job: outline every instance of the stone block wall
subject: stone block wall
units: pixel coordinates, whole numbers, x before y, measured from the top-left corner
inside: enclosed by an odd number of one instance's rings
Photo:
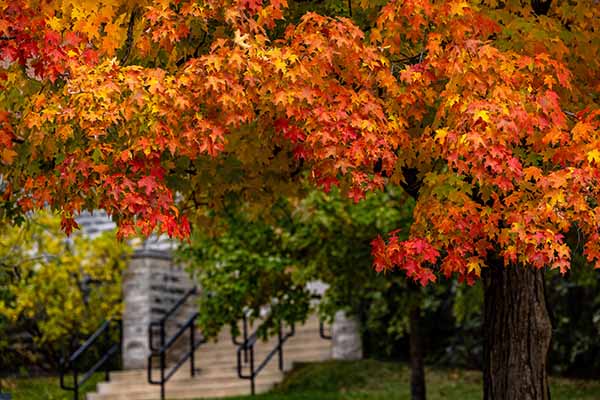
[[[348,315],[343,311],[339,311],[335,314],[332,329],[332,358],[339,360],[359,360],[363,358],[362,342],[360,321],[354,316]]]
[[[123,298],[125,307],[123,317],[123,369],[145,368],[150,350],[148,328],[151,322],[160,320],[187,291],[193,287],[193,283],[183,268],[173,263],[169,254],[165,252],[144,250],[136,252],[131,261],[123,280]],[[165,326],[167,341],[184,324],[197,309],[196,297],[192,296],[178,311],[169,318]],[[169,351],[168,356],[169,361],[178,359],[188,342],[189,335],[186,331],[182,336],[180,341]],[[154,346],[158,348],[160,344],[159,328],[154,330]]]
[[[123,300],[124,304],[123,323],[123,365],[125,369],[145,368],[150,350],[148,328],[151,322],[160,320],[171,308],[194,284],[182,267],[174,264],[171,258],[171,252],[177,244],[165,236],[152,236],[144,240],[134,240],[130,243],[136,250],[123,277]],[[76,219],[84,234],[93,237],[117,227],[104,210],[97,210],[93,212],[83,212]],[[197,309],[196,297],[192,297],[166,323],[166,338],[171,337],[189,318]],[[181,339],[169,352],[168,361],[177,359],[188,342],[189,334],[186,332]],[[155,345],[157,349],[160,345],[159,329],[155,329]]]

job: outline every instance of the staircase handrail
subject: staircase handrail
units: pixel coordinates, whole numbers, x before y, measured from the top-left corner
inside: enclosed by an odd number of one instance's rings
[[[190,373],[192,377],[195,376],[195,351],[207,340],[201,339],[196,342],[195,333],[195,323],[200,314],[196,311],[167,341],[165,329],[165,325],[167,321],[187,300],[192,295],[196,293],[198,288],[194,287],[185,293],[165,315],[159,320],[150,323],[148,328],[149,332],[149,346],[151,351],[148,357],[147,372],[147,379],[149,383],[161,386],[161,400],[165,400],[165,385],[168,381],[189,358],[190,362]],[[167,352],[188,329],[190,333],[188,349],[167,372],[166,359]],[[153,380],[153,359],[159,357],[160,380]],[[156,348],[153,344],[153,331],[156,326],[160,326],[160,347]]]
[[[161,347],[165,346],[163,340],[165,337],[165,325],[168,319],[174,314],[185,304],[189,297],[197,293],[197,288],[198,287],[194,286],[185,293],[159,320],[150,322],[149,327],[149,346],[151,351],[158,351],[159,349],[154,346],[154,341],[153,334],[155,326],[160,328]]]
[[[122,340],[122,320],[105,320],[91,336],[74,352],[69,356],[67,360],[61,359],[59,372],[60,386],[64,390],[73,391],[74,395],[74,400],[79,400],[79,389],[88,379],[104,365],[106,365],[105,372],[105,381],[110,381],[110,371],[106,363],[116,354],[120,352]],[[76,365],[76,361],[90,348],[94,345],[99,338],[104,334],[104,344],[107,345],[111,342],[110,333],[110,329],[116,322],[119,332],[119,339],[118,343],[113,343],[108,349],[103,352],[93,366],[89,369],[81,376],[79,371]],[[70,368],[73,372],[73,386],[67,386],[65,382],[66,373]]]
[[[325,333],[325,328],[324,326],[325,324],[322,318],[319,315],[319,335],[322,339],[327,340],[332,340],[332,336]],[[320,294],[314,293],[311,297],[312,299],[321,300],[323,296]]]
[[[283,346],[286,341],[295,334],[295,324],[292,323],[290,331],[283,335],[283,325],[280,320],[278,332],[278,339],[277,344],[266,356],[264,360],[260,363],[258,367],[255,367],[255,359],[254,346],[258,339],[258,333],[261,328],[260,326],[248,337],[244,341],[237,349],[237,367],[238,377],[241,379],[246,379],[251,381],[251,394],[255,395],[255,380],[258,375],[266,366],[276,353],[278,352],[279,370],[283,371],[284,367],[283,350]],[[249,353],[249,374],[243,374],[243,364],[248,363],[248,351]],[[242,363],[242,354],[244,354],[244,360]]]

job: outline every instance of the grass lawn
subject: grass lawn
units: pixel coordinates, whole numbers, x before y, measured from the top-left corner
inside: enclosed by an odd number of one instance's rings
[[[256,396],[255,400],[409,400],[409,370],[407,364],[369,360],[355,362],[346,362],[332,361],[321,363],[299,365],[288,375],[284,381],[269,393]],[[482,399],[481,372],[452,369],[427,368],[427,390],[428,400],[478,400]],[[8,388],[14,400],[72,400],[72,393],[59,390],[57,378],[38,378],[34,379],[4,380],[2,386],[4,391]],[[600,400],[600,382],[596,381],[570,380],[559,378],[551,378],[552,400]],[[84,389],[90,390],[94,388],[96,382],[88,382]],[[228,400],[239,399],[248,400],[248,397],[235,397]],[[101,379],[103,375],[97,375],[92,381]]]
[[[255,400],[409,400],[409,369],[406,364],[368,360],[356,362],[347,362],[331,361],[322,363],[300,365],[289,374],[284,381],[269,393],[256,396]],[[428,400],[482,400],[482,378],[480,372],[451,369],[427,368],[426,377]],[[569,380],[561,378],[551,378],[552,400],[600,400],[600,382],[594,381]],[[244,399],[243,396],[228,399]]]
[[[12,394],[12,400],[73,400],[73,392],[62,390],[59,385],[59,377],[43,377],[45,378],[0,379],[0,392],[7,392]],[[97,382],[102,381],[104,377],[103,373],[97,373],[84,384],[80,391],[80,399],[85,399],[84,393],[95,390]],[[66,378],[66,385],[71,386],[72,380]]]

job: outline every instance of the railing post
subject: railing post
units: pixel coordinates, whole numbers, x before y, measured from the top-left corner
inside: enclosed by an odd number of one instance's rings
[[[191,376],[194,377],[195,375],[195,354],[194,356],[195,350],[195,332],[194,328],[195,324],[193,322],[190,326],[190,360]]]
[[[104,332],[104,341],[105,351],[109,351],[110,347],[110,322]],[[105,381],[110,381],[110,367],[109,362],[105,362]]]
[[[248,326],[246,314],[244,314],[243,317],[243,333],[244,343],[247,343],[248,337]],[[246,346],[244,346],[244,363],[248,363],[248,350]]]
[[[164,348],[165,344],[165,339],[166,341],[165,335],[166,337],[165,329],[165,325],[164,321],[161,321],[160,326],[160,347],[161,349]]]
[[[278,335],[278,350],[279,366],[279,370],[283,372],[284,367],[283,362],[283,356],[282,335],[282,325],[281,320],[279,324]]]
[[[322,339],[326,340],[330,340],[333,338],[329,335],[327,335],[325,334],[324,323],[322,319],[319,319],[319,334]]]
[[[73,400],[79,400],[79,388],[96,372],[100,372],[104,371],[106,381],[110,380],[110,362],[113,356],[123,351],[119,348],[122,344],[122,328],[121,321],[105,320],[94,333],[69,356],[64,355],[63,349],[63,356],[60,362],[60,387],[65,390],[74,391]],[[102,352],[99,359],[94,366],[87,370],[82,371],[82,380],[79,382],[79,373],[77,365],[78,361],[92,346],[96,346],[97,350]],[[117,323],[119,338],[119,344],[112,344],[112,328],[116,322]],[[70,374],[72,370],[73,382],[72,388],[66,385],[64,380],[66,375]],[[114,346],[119,346],[116,352]]]
[[[164,344],[162,347],[161,345],[160,363],[161,391],[161,400],[165,400],[165,357]],[[161,341],[165,342],[164,341],[164,336],[162,336]]]
[[[243,379],[242,373],[242,369],[241,354],[239,348],[236,355],[237,357],[237,367],[238,377],[241,379]]]
[[[198,312],[191,316],[185,324],[179,326],[175,334],[171,337],[167,338],[167,330],[166,326],[167,319],[171,316],[183,305],[190,295],[196,293],[196,288],[192,288],[165,314],[161,320],[157,321],[151,322],[148,330],[151,353],[148,358],[148,364],[147,379],[150,384],[160,384],[160,399],[164,400],[166,395],[166,383],[190,357],[190,373],[192,377],[196,375],[195,349],[205,341],[203,340],[196,344],[195,322],[198,316]],[[167,357],[168,351],[185,333],[188,328],[190,329],[189,336],[189,351],[187,352],[167,370]],[[153,361],[155,357],[159,357],[160,381],[153,381],[153,370],[155,366]],[[154,344],[155,326],[159,326],[160,336],[158,349]]]
[[[254,345],[252,345],[250,349],[250,363],[251,383],[251,395],[254,396],[255,394],[255,381],[254,362]]]
[[[120,370],[123,366],[123,322],[121,318],[118,322],[119,336],[117,365]]]
[[[74,385],[74,400],[79,400],[78,397],[79,397],[78,394],[79,387],[78,386],[78,376],[77,369],[74,365],[73,373]]]
[[[160,360],[160,365],[161,387],[161,400],[165,400],[165,371],[166,365],[165,355],[166,357],[164,346],[165,348],[165,325],[164,320],[161,320],[160,329],[160,342],[161,346],[160,347],[161,351]]]

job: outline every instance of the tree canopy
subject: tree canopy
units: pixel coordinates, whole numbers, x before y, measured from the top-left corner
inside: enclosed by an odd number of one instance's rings
[[[159,231],[181,238],[189,235],[188,218],[204,207],[222,207],[229,195],[260,202],[297,190],[299,180],[307,178],[326,189],[337,185],[356,201],[388,182],[400,184],[417,200],[409,238],[401,241],[395,233],[373,242],[376,269],[397,267],[422,284],[436,280],[433,264],[443,273],[471,281],[479,276],[489,254],[498,255],[504,262],[568,270],[571,254],[564,235],[576,231],[589,261],[600,267],[600,207],[599,10],[594,1],[452,1],[408,0],[331,2],[292,2],[281,0],[74,1],[6,0],[0,1],[0,160],[2,216],[13,221],[34,209],[48,205],[62,212],[62,227],[67,233],[76,227],[73,217],[82,209],[104,208],[118,222],[121,235]],[[354,22],[349,4],[362,19]],[[330,5],[333,15],[317,14]]]

